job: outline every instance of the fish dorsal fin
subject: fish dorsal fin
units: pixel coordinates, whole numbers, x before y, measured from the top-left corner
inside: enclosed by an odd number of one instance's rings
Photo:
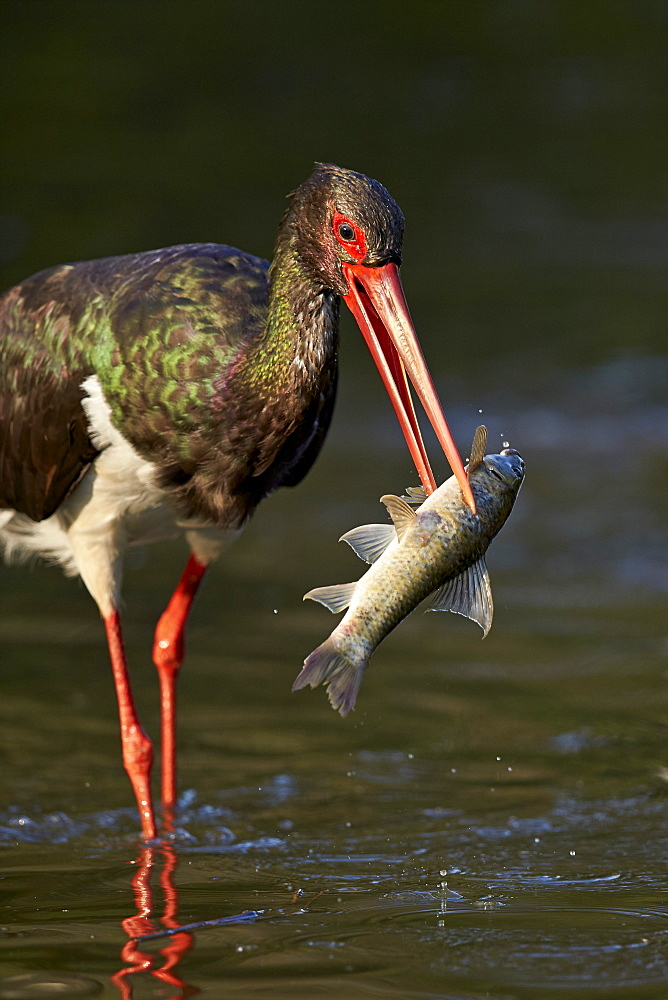
[[[357,582],[328,586],[313,589],[304,595],[304,600],[309,599],[319,602],[334,614],[339,613],[348,607],[352,599],[354,593],[357,586]]]
[[[384,495],[380,499],[385,505],[392,519],[396,532],[399,541],[416,516],[413,509],[406,501],[395,495]]]
[[[464,616],[478,623],[486,636],[491,628],[493,616],[493,602],[490,581],[484,558],[482,557],[462,573],[448,581],[435,592],[429,610],[447,610]]]
[[[470,481],[471,472],[481,465],[484,458],[487,442],[487,429],[484,425],[480,425],[476,430],[471,448],[471,453],[468,465],[468,477]]]
[[[381,556],[389,545],[397,536],[394,526],[389,524],[367,524],[353,529],[344,534],[338,541],[345,541],[361,559],[368,563],[373,563]]]
[[[423,503],[427,498],[427,493],[421,485],[417,487],[412,487],[406,488],[406,496],[401,498],[407,502],[413,504],[416,503]]]

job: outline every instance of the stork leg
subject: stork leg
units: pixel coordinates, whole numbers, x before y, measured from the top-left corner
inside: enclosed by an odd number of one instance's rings
[[[153,648],[153,660],[158,672],[160,689],[162,740],[162,798],[165,822],[168,828],[172,822],[176,798],[176,688],[177,676],[183,660],[185,627],[192,604],[208,566],[192,553],[179,583],[156,627]]]
[[[156,838],[156,827],[150,783],[150,774],[153,761],[153,751],[152,744],[142,727],[132,696],[118,611],[115,609],[103,617],[117,696],[120,721],[123,764],[131,782],[136,798],[141,821],[143,837],[147,842]]]

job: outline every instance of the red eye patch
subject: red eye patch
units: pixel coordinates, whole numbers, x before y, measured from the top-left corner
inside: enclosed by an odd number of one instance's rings
[[[364,260],[367,255],[367,243],[365,234],[363,229],[349,218],[337,211],[334,215],[332,224],[334,235],[339,243],[358,263]]]

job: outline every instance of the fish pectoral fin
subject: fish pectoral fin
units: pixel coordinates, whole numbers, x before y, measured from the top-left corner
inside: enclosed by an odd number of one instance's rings
[[[470,481],[471,472],[482,464],[484,457],[487,444],[487,429],[483,424],[476,429],[471,448],[471,452],[467,470],[467,475]]]
[[[385,505],[392,519],[396,532],[399,541],[407,529],[415,518],[416,514],[412,507],[404,500],[397,496],[393,495],[384,495],[380,499]]]
[[[389,544],[398,537],[394,526],[389,524],[366,524],[353,529],[344,534],[338,541],[345,541],[361,559],[370,564],[376,561],[385,551]]]
[[[479,560],[462,573],[448,581],[435,592],[429,610],[447,610],[464,616],[478,623],[486,636],[491,628],[493,616],[493,603],[490,580],[484,558],[483,556]]]
[[[323,587],[313,589],[304,595],[304,600],[308,599],[316,601],[320,603],[333,613],[339,613],[348,607],[358,583],[356,582],[344,584]]]

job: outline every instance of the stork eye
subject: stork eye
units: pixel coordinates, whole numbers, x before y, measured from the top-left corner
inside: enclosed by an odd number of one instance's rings
[[[366,235],[362,227],[347,216],[335,210],[332,222],[332,228],[334,236],[344,251],[358,263],[362,262],[366,257],[368,252]]]

